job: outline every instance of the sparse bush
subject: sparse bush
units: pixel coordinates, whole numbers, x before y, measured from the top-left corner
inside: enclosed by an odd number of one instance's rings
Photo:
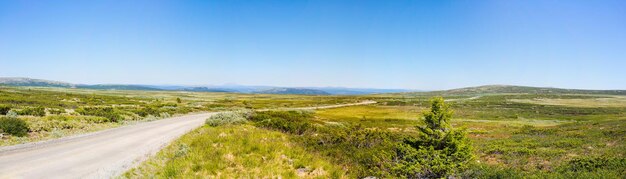
[[[110,107],[83,107],[77,109],[76,112],[82,115],[86,115],[97,116],[108,118],[111,122],[118,122],[123,120],[124,119],[120,112],[114,108]]]
[[[0,106],[0,115],[6,115],[11,109],[9,106],[1,105]]]
[[[309,130],[313,129],[313,126],[308,122],[308,118],[312,117],[312,113],[309,111],[298,111],[270,111],[255,113],[251,115],[250,120],[256,122],[256,125],[260,127],[268,128],[282,131],[283,132],[300,135]]]
[[[87,128],[96,123],[101,123],[110,122],[110,119],[104,117],[92,116],[81,116],[59,115],[52,115],[42,118],[36,118],[27,120],[31,131],[34,132],[51,132],[56,130],[65,129],[78,129]]]
[[[44,116],[46,115],[45,108],[41,107],[29,107],[16,112],[18,113],[16,114],[23,115],[40,116]]]
[[[591,172],[599,170],[621,170],[622,172],[626,172],[626,158],[621,158],[602,156],[596,157],[582,157],[573,159],[563,165],[559,168],[561,171],[580,172]]]
[[[16,136],[21,137],[26,135],[27,134],[29,130],[28,125],[25,121],[18,118],[12,117],[0,117],[0,132],[7,133]]]
[[[51,114],[58,114],[56,115],[64,113],[66,111],[63,109],[52,108],[48,109],[48,112]]]
[[[224,125],[236,124],[240,124],[246,122],[245,112],[221,112],[223,113],[218,113],[211,116],[205,121],[206,124],[213,127]]]

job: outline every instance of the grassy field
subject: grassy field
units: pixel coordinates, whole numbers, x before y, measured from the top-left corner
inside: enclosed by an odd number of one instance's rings
[[[340,166],[335,165],[291,142],[288,135],[279,132],[262,129],[249,125],[227,125],[229,126],[212,127],[206,126],[198,129],[184,136],[163,150],[156,156],[139,167],[127,172],[123,177],[130,178],[233,178],[256,178],[260,176],[267,178],[344,178],[345,173]]]
[[[456,128],[466,130],[472,143],[475,160],[467,169],[457,174],[457,176],[476,178],[621,178],[626,175],[626,110],[623,101],[623,96],[572,94],[506,94],[490,94],[445,96],[455,113],[451,124]],[[428,106],[429,95],[386,94],[361,97],[379,101],[376,105],[356,106],[319,110],[309,117],[303,117],[304,121],[290,119],[285,123],[277,122],[281,115],[270,117],[274,121],[269,123],[256,121],[248,122],[245,126],[254,125],[261,130],[280,132],[286,137],[284,142],[297,147],[297,151],[304,150],[335,166],[341,166],[344,176],[353,177],[375,176],[394,177],[393,169],[385,170],[383,166],[394,161],[376,160],[386,157],[378,154],[393,150],[393,143],[399,142],[408,136],[416,135],[416,126],[423,125],[422,113]],[[163,171],[168,168],[152,165],[152,169],[143,172]],[[212,140],[202,136],[197,136],[193,139],[205,142]],[[178,160],[161,156],[161,161],[181,162]],[[236,128],[233,126],[209,128],[213,130]],[[293,171],[293,168],[283,170],[276,169],[279,173]],[[171,156],[171,148],[179,144],[173,144],[166,153]],[[255,174],[255,176],[277,176],[266,174]],[[294,176],[290,174],[280,174],[280,176]],[[236,157],[244,157],[247,155],[232,155]],[[139,168],[146,168],[146,163]],[[379,139],[375,136],[386,136]]]
[[[295,107],[303,107],[354,102],[360,100],[360,97],[320,96],[285,95],[260,95],[229,93],[189,92],[173,91],[106,90],[77,89],[65,88],[35,87],[14,87],[0,86],[0,109],[7,109],[6,113],[13,111],[16,117],[26,122],[28,126],[28,133],[24,136],[7,135],[6,131],[0,133],[6,134],[1,136],[0,146],[4,146],[49,139],[89,132],[145,121],[154,120],[162,118],[196,112],[211,111],[220,111],[246,109],[265,109]]]
[[[591,115],[588,121],[583,117],[575,118],[580,120],[548,120],[528,118],[522,119],[504,119],[497,117],[490,119],[473,118],[453,119],[453,125],[458,128],[466,128],[475,148],[474,152],[477,157],[477,172],[485,173],[494,170],[522,175],[554,176],[553,172],[574,159],[610,156],[611,158],[624,159],[626,155],[626,120],[625,116],[596,120],[597,116]],[[317,111],[318,119],[347,124],[360,123],[365,126],[386,129],[390,131],[408,133],[414,132],[414,126],[421,124],[417,119],[422,115],[413,109],[414,107],[399,106],[395,107],[385,106],[358,106]],[[597,177],[604,176],[623,176],[624,170],[612,172],[608,171],[590,172]],[[384,115],[392,111],[402,115]],[[580,176],[574,174],[564,176]],[[586,174],[590,173],[580,172]]]
[[[55,138],[121,126],[138,122],[194,112],[263,109],[275,109],[349,103],[367,100],[376,100],[377,104],[326,109],[302,113],[260,112],[261,117],[247,117],[237,124],[223,125],[216,121],[184,136],[151,159],[125,175],[130,178],[156,177],[161,178],[211,176],[221,178],[264,177],[309,178],[348,178],[372,176],[397,177],[392,158],[398,143],[418,135],[416,126],[424,125],[423,111],[428,109],[430,97],[441,94],[454,112],[452,127],[465,130],[472,144],[475,159],[467,169],[457,172],[456,176],[476,178],[623,178],[626,174],[626,97],[620,95],[556,93],[487,93],[483,91],[466,93],[456,91],[435,93],[408,93],[355,96],[315,96],[159,91],[96,90],[57,88],[0,87],[0,109],[11,111],[2,118],[12,115],[27,124],[28,130],[26,136],[3,135],[0,145],[8,145]]]
[[[574,172],[563,169],[578,160],[588,160],[592,162],[626,161],[626,103],[623,96],[587,95],[492,94],[481,96],[453,96],[448,100],[456,114],[452,124],[458,128],[466,128],[474,144],[474,152],[477,157],[476,166],[473,170],[481,176],[501,175],[505,176],[570,177],[599,177],[618,178],[625,176],[626,169],[613,169],[589,168]],[[420,125],[421,109],[425,108],[422,97],[391,96],[379,99],[381,105],[350,107],[317,111],[317,119],[339,123],[359,123],[369,127],[385,129],[396,132],[411,133],[414,125]]]

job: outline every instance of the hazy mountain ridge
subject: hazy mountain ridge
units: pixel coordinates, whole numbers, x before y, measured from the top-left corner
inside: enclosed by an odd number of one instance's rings
[[[201,87],[188,87],[184,88],[174,89],[175,90],[185,91],[200,92],[238,92],[238,91],[230,89],[215,88]]]
[[[253,93],[268,94],[293,94],[312,95],[332,95],[326,91],[314,89],[300,88],[271,88],[273,89],[264,90],[255,92]]]
[[[265,86],[251,86],[230,84],[226,85],[190,86],[178,85],[149,85],[127,84],[97,84],[93,85],[83,84],[74,84],[65,82],[27,78],[6,78],[0,77],[0,85],[19,86],[48,87],[80,88],[85,89],[112,90],[142,90],[155,91],[159,90],[168,91],[182,91],[205,92],[226,92],[249,93],[282,94],[297,94],[320,95],[356,95],[380,93],[401,92],[407,92],[411,90],[397,89],[380,89],[358,88],[328,87],[287,87]]]
[[[152,91],[161,90],[163,89],[154,88],[146,86],[140,85],[129,85],[109,84],[98,84],[96,85],[78,85],[74,86],[77,88],[92,89],[112,90],[143,90]]]
[[[425,92],[428,93],[434,93],[442,95],[472,95],[476,94],[499,93],[517,93],[540,94],[596,94],[619,95],[626,95],[626,90],[595,90],[575,89],[571,89],[548,87],[534,87],[526,86],[504,85],[486,85],[482,86],[472,87],[453,89],[448,90]]]
[[[65,82],[49,80],[35,79],[19,77],[0,77],[0,84],[12,86],[33,86],[54,87],[76,87],[73,84]]]
[[[262,86],[231,85],[211,86],[195,86],[173,85],[144,85],[122,84],[97,84],[93,85],[79,84],[74,84],[60,81],[37,79],[18,77],[0,77],[0,85],[17,86],[51,87],[74,88],[109,90],[143,90],[156,91],[160,90],[167,91],[182,91],[205,92],[227,92],[250,93],[275,94],[292,94],[315,95],[358,95],[382,93],[432,94],[443,95],[471,95],[493,93],[518,93],[541,94],[595,94],[618,95],[626,95],[626,90],[597,90],[571,89],[548,87],[536,87],[508,85],[488,85],[436,91],[414,91],[402,89],[379,89],[357,88],[329,87],[284,87]]]

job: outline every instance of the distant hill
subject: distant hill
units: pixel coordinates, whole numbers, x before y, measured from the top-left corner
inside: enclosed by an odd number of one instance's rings
[[[229,89],[214,88],[202,87],[189,87],[187,88],[183,88],[177,89],[175,90],[184,91],[202,92],[237,92],[237,91]]]
[[[291,94],[310,95],[330,95],[330,93],[320,90],[313,89],[299,88],[271,88],[273,89],[264,90],[255,92],[253,93],[268,94]]]
[[[146,86],[140,85],[127,85],[109,84],[100,84],[96,85],[76,85],[76,88],[91,89],[110,90],[143,90],[152,91],[161,90],[163,89],[154,88]]]
[[[50,87],[77,88],[84,89],[113,90],[144,90],[153,91],[157,90],[170,91],[182,91],[205,92],[226,92],[249,93],[283,94],[295,94],[318,95],[357,95],[381,93],[388,93],[407,92],[410,90],[396,89],[385,89],[363,88],[324,87],[288,87],[266,86],[238,85],[234,84],[222,85],[195,86],[173,85],[148,85],[136,84],[132,85],[122,84],[96,84],[92,85],[88,84],[75,84],[64,82],[48,80],[25,78],[4,78],[0,77],[0,85],[17,86]]]
[[[501,85],[488,85],[484,86],[473,87],[454,89],[441,91],[437,91],[427,92],[428,93],[434,93],[444,95],[470,95],[477,94],[500,93],[517,93],[540,94],[597,94],[620,95],[626,95],[626,90],[593,90],[573,89],[569,89],[546,87],[533,87],[523,86]]]
[[[334,95],[362,95],[366,94],[385,93],[394,93],[405,92],[409,92],[412,90],[398,89],[381,89],[361,88],[353,88],[333,87],[311,87],[306,89],[314,89],[324,91]]]
[[[48,87],[74,87],[74,85],[69,83],[57,81],[48,80],[34,79],[29,78],[13,77],[0,77],[0,85],[17,86],[27,86]]]

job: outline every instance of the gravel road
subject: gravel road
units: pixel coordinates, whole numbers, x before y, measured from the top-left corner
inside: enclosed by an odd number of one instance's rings
[[[35,143],[22,144],[0,148],[0,178],[111,178],[119,175],[157,152],[173,140],[190,131],[204,124],[205,119],[218,112],[213,112],[175,117],[116,128],[88,134]],[[357,103],[327,106],[298,108],[292,109],[318,109],[370,104],[375,103],[373,100]]]

